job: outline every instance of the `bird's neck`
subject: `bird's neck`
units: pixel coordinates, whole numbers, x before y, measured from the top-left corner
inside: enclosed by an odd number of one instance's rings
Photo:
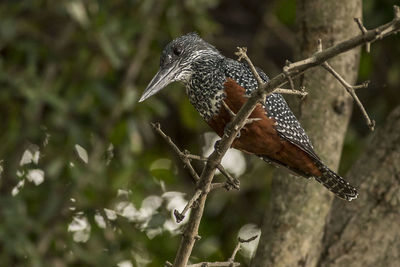
[[[215,56],[211,57],[207,57],[201,58],[192,63],[191,67],[192,69],[192,73],[189,79],[185,83],[188,96],[191,103],[197,110],[203,118],[207,121],[217,114],[221,106],[221,102],[224,97],[223,85],[226,80],[223,67],[223,61],[226,59],[222,56]]]

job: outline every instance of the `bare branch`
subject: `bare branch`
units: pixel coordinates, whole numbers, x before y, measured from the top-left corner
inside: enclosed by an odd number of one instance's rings
[[[242,243],[246,243],[250,242],[254,240],[259,236],[257,235],[254,236],[248,239],[241,239],[239,236],[238,241],[238,242],[232,253],[231,257],[226,261],[224,262],[204,262],[188,265],[186,266],[191,267],[209,267],[213,266],[220,267],[225,267],[223,266],[229,267],[240,266],[240,263],[234,261],[238,251],[240,250],[241,246]]]
[[[182,152],[175,144],[170,137],[165,134],[161,129],[161,127],[159,123],[151,123],[151,125],[156,132],[168,143],[173,150],[179,157],[183,163],[185,167],[186,168],[187,168],[191,175],[191,176],[196,184],[199,180],[200,179],[197,173],[194,169],[189,159],[186,155],[186,153]]]
[[[181,160],[186,168],[188,169],[196,185],[200,178],[197,173],[191,164],[190,160],[197,160],[205,162],[208,160],[207,158],[192,154],[186,150],[182,152],[176,145],[169,136],[168,136],[163,132],[159,123],[152,123],[151,125],[156,132],[166,141]],[[228,179],[224,186],[228,191],[232,188],[238,190],[240,189],[240,181],[229,174],[222,165],[223,164],[218,164],[217,169]]]
[[[238,251],[240,250],[242,242],[243,243],[248,243],[254,240],[258,237],[258,235],[254,235],[256,236],[253,236],[247,239],[241,239],[239,236],[238,241],[238,243],[235,248],[233,252],[231,258],[230,256],[229,261],[233,262],[235,258]]]
[[[227,179],[227,184],[228,188],[225,188],[229,191],[232,188],[238,190],[240,189],[240,181],[229,174],[226,170],[222,165],[223,164],[218,164],[217,168]],[[208,158],[188,153],[188,151],[186,151],[184,152],[189,159],[203,161],[203,162],[207,162]]]
[[[370,119],[370,118],[361,102],[355,92],[355,89],[365,88],[368,86],[368,82],[364,82],[363,84],[359,85],[353,86],[346,82],[344,78],[339,74],[326,62],[323,62],[321,66],[327,70],[330,73],[344,86],[347,91],[352,97],[356,103],[359,107],[365,119],[367,124],[369,127],[371,131],[373,131],[375,126],[375,121]]]
[[[176,210],[174,210],[174,215],[177,223],[179,223],[185,218],[185,214],[186,214],[188,210],[194,206],[194,204],[197,200],[201,194],[201,190],[198,189],[186,205],[182,212],[180,212]]]
[[[284,94],[294,95],[298,95],[302,97],[304,97],[308,95],[308,94],[306,91],[305,92],[303,87],[303,91],[294,89],[277,88],[276,88],[273,92],[275,93]]]
[[[262,119],[260,118],[248,118],[247,120],[246,118],[245,125],[250,124],[256,121],[260,121]]]
[[[201,262],[202,263],[190,264],[186,266],[188,267],[235,267],[240,266],[240,263],[236,262]]]
[[[339,54],[349,50],[360,45],[365,44],[369,42],[371,43],[381,39],[397,32],[400,30],[400,18],[398,14],[400,13],[398,6],[394,6],[394,19],[390,22],[368,31],[357,36],[337,44],[321,52],[318,52],[306,59],[290,64],[289,71],[294,73],[303,71],[312,67],[316,66],[329,59]],[[281,81],[281,78],[278,79]],[[276,78],[278,78],[279,74]]]
[[[290,88],[292,91],[296,91],[294,85],[294,83],[291,77],[286,68],[284,68],[283,71],[289,83],[290,87]],[[286,67],[290,65],[291,62],[288,60],[286,60]]]
[[[323,50],[322,44],[322,40],[320,39],[318,39],[317,42],[317,52],[322,52]]]
[[[258,235],[254,235],[256,236],[253,236],[247,239],[243,239],[239,237],[238,239],[240,243],[248,243],[254,240],[258,237]]]
[[[237,55],[240,62],[243,59],[245,59],[257,81],[259,89],[267,84],[262,80],[257,71],[255,67],[250,59],[247,54],[247,48],[245,47],[237,47],[238,51],[239,52],[235,52],[235,55]],[[307,95],[307,93],[303,91],[295,90],[293,81],[289,73],[284,68],[284,72],[288,81],[290,84],[291,90],[282,88],[275,88],[273,92],[271,93],[289,94],[294,95],[298,95],[303,97]],[[229,111],[227,112],[231,111],[225,102],[223,102],[224,107]],[[289,61],[286,61],[287,66],[291,65]],[[235,113],[231,112],[230,113],[230,114]]]
[[[236,115],[230,108],[226,103],[225,101],[222,101],[222,103],[225,109],[227,110],[231,117],[237,116]]]
[[[228,192],[232,187],[228,182],[224,182],[222,183],[212,183],[211,186],[211,190],[219,189],[221,188],[225,188]]]
[[[361,21],[361,19],[359,18],[354,18],[354,19],[357,24],[359,28],[362,33],[362,34],[366,34],[367,30]],[[370,53],[370,42],[368,42],[364,45],[366,45],[366,52],[369,53]]]

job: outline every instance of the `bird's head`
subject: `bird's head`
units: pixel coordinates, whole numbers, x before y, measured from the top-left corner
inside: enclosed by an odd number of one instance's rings
[[[167,44],[162,53],[160,61],[160,68],[156,74],[150,82],[140,98],[139,102],[141,102],[148,98],[167,86],[169,84],[175,81],[179,81],[185,83],[189,81],[193,72],[192,63],[199,59],[199,58],[216,55],[220,55],[218,50],[213,46],[203,40],[195,33],[189,33],[174,40]]]

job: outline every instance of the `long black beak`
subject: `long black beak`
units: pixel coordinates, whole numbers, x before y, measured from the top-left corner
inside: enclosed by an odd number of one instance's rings
[[[172,82],[174,78],[179,70],[178,65],[176,62],[175,64],[171,64],[162,68],[159,69],[159,70],[150,82],[149,84],[143,93],[139,101],[140,102],[144,101],[145,100],[151,96],[155,94]]]

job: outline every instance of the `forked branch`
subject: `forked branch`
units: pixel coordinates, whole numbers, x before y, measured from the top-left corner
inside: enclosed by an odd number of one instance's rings
[[[322,63],[322,67],[328,71],[330,73],[343,85],[346,90],[351,96],[353,98],[357,105],[360,109],[365,119],[367,124],[371,131],[373,131],[375,126],[375,121],[370,119],[370,118],[365,108],[359,99],[355,92],[355,89],[366,88],[368,87],[369,81],[367,81],[359,85],[352,86],[326,62]]]
[[[151,125],[156,132],[169,144],[173,151],[177,154],[184,165],[185,168],[187,168],[191,176],[196,184],[197,184],[200,179],[197,173],[191,164],[190,160],[186,155],[186,154],[179,149],[172,140],[172,139],[163,132],[159,123],[151,123]]]

